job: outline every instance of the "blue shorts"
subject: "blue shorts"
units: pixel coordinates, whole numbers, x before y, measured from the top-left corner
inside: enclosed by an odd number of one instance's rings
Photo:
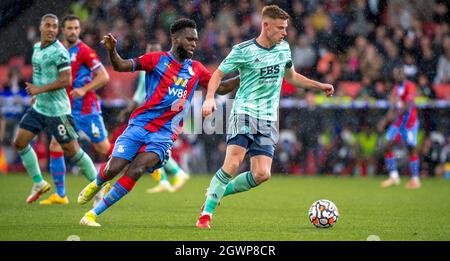
[[[274,153],[278,139],[278,134],[277,123],[273,121],[260,120],[245,114],[233,114],[230,118],[230,122],[228,130],[227,141],[227,145],[237,145],[247,149],[247,154],[251,157],[259,155],[267,156],[273,158]]]
[[[392,124],[389,127],[386,134],[386,140],[391,141],[393,141],[402,140],[407,146],[412,147],[416,147],[418,140],[418,135],[419,123],[417,122],[413,127],[408,129],[405,126],[397,127]]]
[[[167,135],[160,132],[150,132],[142,127],[133,125],[129,125],[119,138],[116,140],[112,154],[113,157],[117,157],[125,159],[131,162],[139,152],[153,152],[157,154],[160,160],[155,166],[147,171],[151,172],[164,166],[170,157],[171,149],[173,145],[173,140],[167,137]]]
[[[96,143],[101,142],[105,140],[107,136],[107,132],[101,114],[89,114],[87,115],[74,115],[75,125],[78,131],[82,131],[90,138],[91,142]]]

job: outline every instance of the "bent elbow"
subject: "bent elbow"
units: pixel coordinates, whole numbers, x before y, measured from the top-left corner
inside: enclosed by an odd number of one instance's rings
[[[64,89],[65,88],[70,87],[72,82],[72,78],[70,77],[69,77],[63,80]]]

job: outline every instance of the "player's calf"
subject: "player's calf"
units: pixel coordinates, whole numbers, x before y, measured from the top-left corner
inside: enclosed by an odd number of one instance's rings
[[[117,175],[123,171],[128,164],[129,162],[128,160],[116,157],[112,157],[108,162],[103,164],[101,168],[100,167],[99,175],[105,182],[110,180],[117,176]]]

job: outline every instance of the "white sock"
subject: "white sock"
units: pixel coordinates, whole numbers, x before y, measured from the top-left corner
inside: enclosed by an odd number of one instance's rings
[[[204,215],[210,215],[208,216],[212,217],[212,213],[209,213],[204,211],[200,214],[203,216]]]
[[[415,176],[417,177],[412,177],[411,180],[417,182],[419,182],[419,177]]]
[[[163,186],[171,187],[169,186],[171,186],[168,180],[162,180],[161,182],[160,180],[160,185]]]
[[[393,170],[395,171],[391,171],[390,174],[389,173],[391,179],[397,179],[395,180],[399,179],[399,174],[397,170]]]
[[[47,181],[44,180],[40,181],[40,182],[36,184],[36,186],[41,187],[42,187],[47,183],[45,182]]]

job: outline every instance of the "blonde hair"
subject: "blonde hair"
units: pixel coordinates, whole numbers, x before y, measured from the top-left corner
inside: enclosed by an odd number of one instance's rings
[[[265,18],[279,19],[286,20],[290,19],[290,15],[285,11],[276,5],[268,5],[270,6],[265,6],[262,10],[262,17]]]

